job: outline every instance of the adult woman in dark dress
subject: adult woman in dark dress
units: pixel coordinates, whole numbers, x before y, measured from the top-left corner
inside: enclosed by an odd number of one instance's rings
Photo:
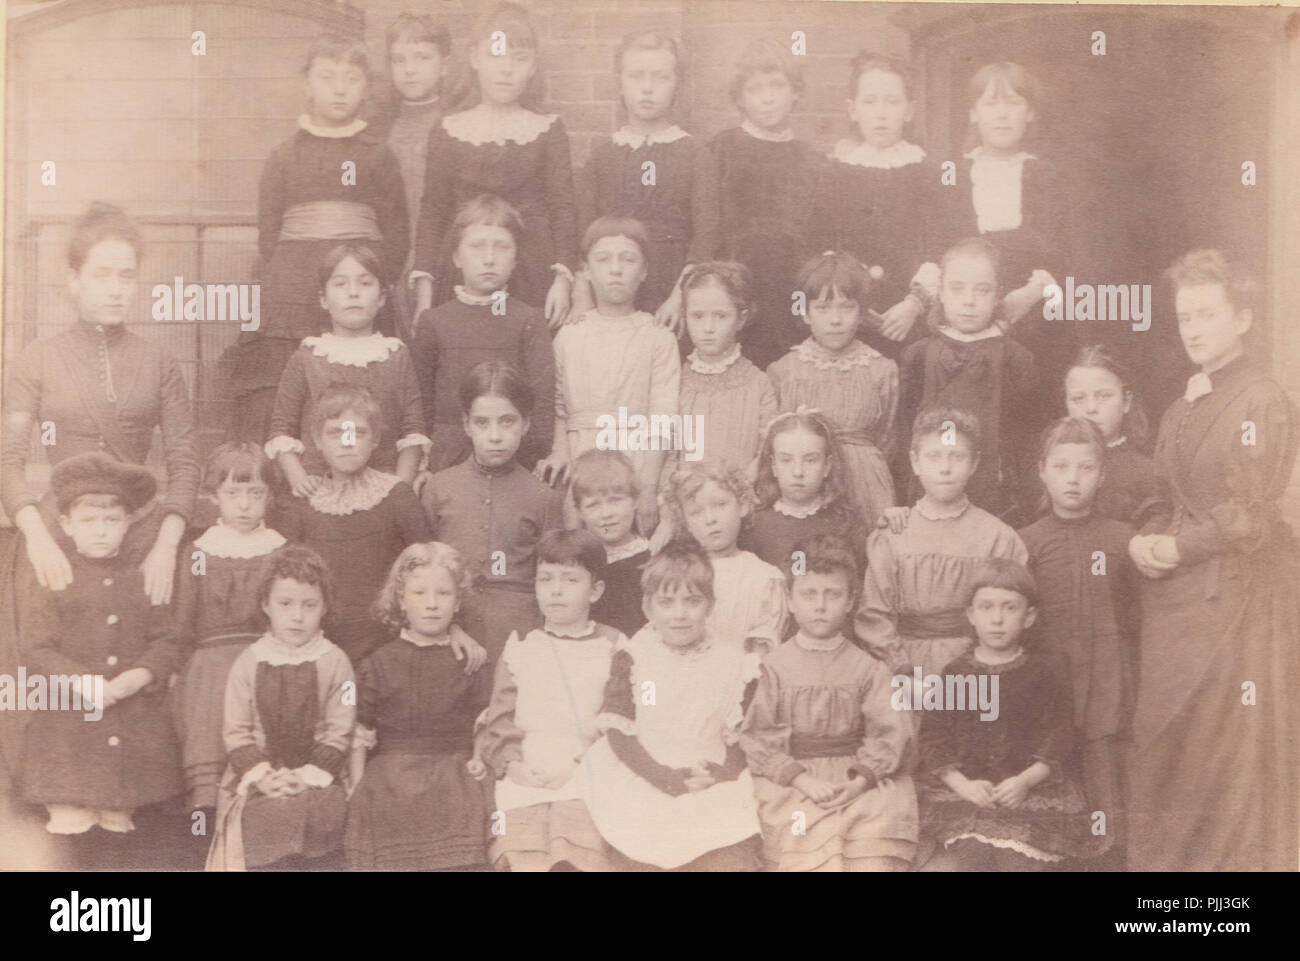
[[[141,566],[146,590],[155,606],[170,602],[177,549],[193,508],[199,473],[188,394],[178,363],[158,346],[124,329],[135,297],[142,240],[137,226],[118,208],[96,202],[77,220],[69,250],[69,288],[80,318],[68,331],[29,344],[5,386],[3,446],[0,450],[0,500],[22,537],[0,559],[0,584],[11,591],[17,564],[31,564],[41,585],[60,591],[72,580],[68,556],[74,548],[62,530],[51,497],[40,498],[25,477],[33,426],[55,441],[45,448],[52,464],[86,451],[101,451],[129,463],[142,464],[148,455],[155,427],[161,428],[167,478],[160,496],[135,517],[121,550]],[[14,604],[0,602],[0,672],[16,668]],[[17,743],[13,723],[0,727],[0,752],[8,761]]]
[[[1295,460],[1300,429],[1295,409],[1279,384],[1246,357],[1244,339],[1253,321],[1244,285],[1216,250],[1187,253],[1171,270],[1180,335],[1189,356],[1201,368],[1163,417],[1154,457],[1161,509],[1130,542],[1130,553],[1144,576],[1139,688],[1129,763],[1131,823],[1128,868],[1143,871],[1297,870],[1297,716],[1295,694],[1298,654],[1295,544],[1278,508]]]

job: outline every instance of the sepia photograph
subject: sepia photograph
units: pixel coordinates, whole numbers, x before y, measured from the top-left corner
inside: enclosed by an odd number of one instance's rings
[[[0,872],[88,872],[973,872],[1073,874],[1296,872],[1300,862],[1300,477],[1294,470],[1300,436],[1300,7],[766,0],[13,0],[4,7],[0,515]],[[1229,887],[1162,885],[1112,921],[1249,932],[1249,908]],[[49,930],[149,932],[148,912],[112,913],[73,885],[50,907]],[[1181,923],[1179,910],[1244,911]]]

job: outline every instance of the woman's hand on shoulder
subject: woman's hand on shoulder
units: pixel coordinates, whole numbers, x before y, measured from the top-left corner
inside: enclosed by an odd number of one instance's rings
[[[546,295],[544,308],[545,316],[551,329],[557,329],[562,326],[570,313],[571,299],[571,284],[567,277],[558,271]]]
[[[674,286],[672,292],[656,311],[654,317],[656,323],[665,327],[676,336],[680,335],[682,328],[682,304],[683,296],[679,286]]]
[[[888,309],[883,315],[884,321],[881,328],[881,333],[890,340],[900,342],[906,338],[922,314],[922,305],[918,297],[910,296]]]
[[[888,529],[894,534],[900,534],[906,529],[911,508],[904,506],[899,507],[888,507],[882,513],[876,524],[877,529]]]
[[[562,489],[568,471],[568,462],[564,454],[553,451],[549,456],[538,461],[533,470],[534,476],[545,484],[554,488]]]
[[[450,646],[457,661],[465,660],[466,664],[464,673],[469,676],[478,670],[486,663],[487,653],[485,648],[472,638],[460,631],[453,631],[450,638]]]
[[[172,595],[177,551],[170,543],[156,542],[139,567],[144,576],[144,589],[153,606],[161,606],[170,603]]]
[[[74,580],[70,561],[59,545],[42,524],[38,531],[29,534],[24,537],[26,552],[39,584],[43,587],[53,591],[62,591]]]

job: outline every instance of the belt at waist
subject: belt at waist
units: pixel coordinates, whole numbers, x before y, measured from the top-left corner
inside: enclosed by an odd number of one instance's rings
[[[908,638],[923,639],[961,636],[969,633],[970,626],[963,610],[937,612],[928,614],[905,614],[898,616],[897,631],[899,635]]]
[[[366,239],[374,241],[383,240],[373,208],[369,204],[340,201],[314,201],[294,205],[284,212],[279,236],[279,240],[321,240]]]
[[[874,437],[868,430],[861,428],[836,428],[834,432],[837,440],[842,444],[857,446],[876,446]]]
[[[861,736],[824,737],[791,735],[789,753],[795,759],[806,758],[853,756],[862,743]]]

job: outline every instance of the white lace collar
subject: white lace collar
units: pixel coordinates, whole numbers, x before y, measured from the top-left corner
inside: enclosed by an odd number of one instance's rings
[[[324,478],[320,489],[308,499],[310,504],[319,513],[340,516],[371,509],[377,505],[386,497],[398,480],[396,476],[367,467],[361,473],[340,480],[331,474]]]
[[[211,556],[234,559],[246,559],[264,556],[286,544],[286,538],[263,522],[251,532],[242,533],[219,520],[194,541],[194,546]]]
[[[466,305],[471,306],[492,306],[497,292],[485,295],[481,295],[471,292],[463,284],[456,284],[453,289],[454,294],[457,300]]]
[[[423,648],[430,647],[443,647],[450,646],[451,640],[450,630],[439,639],[430,639],[415,633],[408,628],[403,628],[399,634],[400,638],[417,647]]]
[[[771,142],[788,142],[794,139],[793,130],[788,127],[777,133],[770,132],[758,126],[748,119],[741,123],[740,128],[746,133],[756,139]]]
[[[664,129],[647,134],[643,134],[632,131],[629,126],[624,126],[614,133],[611,138],[615,145],[638,149],[644,146],[673,143],[690,135],[677,125],[673,124]]]
[[[949,325],[941,325],[939,329],[940,333],[954,340],[969,343],[1004,336],[1003,331],[994,323],[990,323],[990,326],[981,331],[974,333],[967,333]]]
[[[884,356],[862,341],[854,341],[852,345],[837,354],[832,354],[810,337],[792,349],[800,359],[820,370],[832,370],[849,371],[856,367],[863,367]]]
[[[735,343],[731,351],[719,361],[710,363],[703,360],[699,357],[698,351],[693,351],[688,355],[687,360],[692,371],[701,374],[720,374],[725,372],[741,358],[741,350],[740,343]]]
[[[377,332],[361,337],[343,337],[330,332],[305,338],[301,343],[310,349],[314,356],[323,357],[330,363],[356,367],[365,367],[372,363],[382,362],[403,346],[402,340],[394,337],[387,337]]]
[[[1037,156],[1024,151],[1006,157],[993,155],[986,151],[982,144],[963,155],[965,158],[974,161],[976,165],[991,164],[998,164],[1022,166],[1026,160],[1038,160]]]
[[[624,544],[613,548],[606,547],[606,556],[607,564],[612,564],[642,552],[648,549],[648,542],[644,537],[635,536]]]
[[[924,518],[931,521],[937,521],[957,519],[963,516],[972,504],[964,494],[960,506],[948,512],[931,512],[926,506],[926,502],[924,498],[918,501],[914,509]]]
[[[810,508],[801,508],[787,504],[783,499],[779,498],[772,504],[772,509],[778,513],[794,519],[804,519],[816,515],[825,504],[825,500],[820,500]]]
[[[294,665],[317,660],[333,646],[321,631],[303,645],[295,647],[280,640],[268,631],[251,645],[258,660],[265,662],[273,666]]]
[[[442,121],[442,127],[452,138],[477,146],[488,144],[504,145],[508,142],[524,145],[532,142],[548,130],[558,118],[558,114],[541,114],[525,109],[521,109],[503,116],[490,111],[481,104],[462,112],[445,116]]]
[[[832,153],[832,159],[855,166],[874,169],[893,169],[921,162],[925,157],[925,151],[917,145],[901,140],[886,148],[879,148],[865,141],[846,140],[838,141]]]
[[[551,627],[546,621],[543,625],[543,631],[554,638],[579,640],[588,638],[594,635],[596,630],[596,622],[589,619],[584,626],[576,630],[558,630]]]
[[[1107,443],[1106,446],[1109,449],[1119,448],[1126,443],[1127,437],[1125,436],[1121,436]]]
[[[355,118],[349,123],[340,127],[322,127],[313,122],[309,114],[304,113],[299,116],[298,121],[300,128],[314,136],[325,138],[339,139],[353,136],[367,127],[367,122],[359,117]]]
[[[845,638],[842,633],[838,633],[831,638],[819,639],[808,636],[803,630],[799,630],[792,639],[801,649],[813,652],[833,652],[839,649],[845,642]]]

